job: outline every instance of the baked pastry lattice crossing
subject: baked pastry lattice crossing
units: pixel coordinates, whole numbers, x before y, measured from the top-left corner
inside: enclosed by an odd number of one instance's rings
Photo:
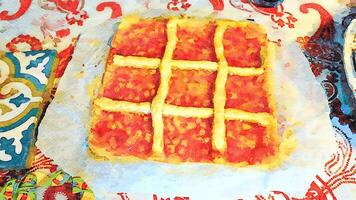
[[[136,157],[143,159],[151,159],[169,162],[221,162],[254,164],[262,162],[276,154],[279,143],[276,131],[276,120],[274,116],[274,101],[271,94],[269,51],[266,35],[258,25],[251,22],[184,18],[164,18],[142,19],[135,17],[128,17],[123,20],[113,40],[99,96],[94,100],[92,126],[89,138],[89,147],[96,157],[103,157],[110,159]]]

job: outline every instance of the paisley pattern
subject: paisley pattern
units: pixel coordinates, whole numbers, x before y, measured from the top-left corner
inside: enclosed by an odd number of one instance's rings
[[[43,104],[48,96],[49,85],[53,69],[57,66],[56,52],[51,50],[35,51],[8,53],[0,54],[0,168],[24,168],[28,162],[31,147],[34,141],[33,138],[37,122],[40,115]]]
[[[356,185],[356,162],[354,149],[356,128],[355,117],[356,109],[355,105],[356,101],[351,94],[351,90],[346,84],[344,66],[342,55],[342,43],[338,42],[343,40],[342,36],[337,35],[336,29],[343,33],[347,26],[346,22],[350,16],[355,16],[355,11],[350,11],[349,15],[344,18],[342,25],[336,22],[326,9],[318,4],[312,3],[300,5],[300,10],[306,14],[311,10],[316,10],[320,15],[321,25],[312,37],[306,36],[298,38],[298,42],[310,64],[311,70],[324,89],[327,95],[331,111],[330,116],[335,132],[335,139],[338,145],[338,151],[333,153],[329,161],[324,164],[324,172],[319,172],[311,183],[303,198],[290,197],[287,193],[277,190],[272,191],[266,196],[259,194],[255,196],[257,200],[275,199],[296,200],[315,200],[342,199],[335,194],[341,186],[348,184]]]

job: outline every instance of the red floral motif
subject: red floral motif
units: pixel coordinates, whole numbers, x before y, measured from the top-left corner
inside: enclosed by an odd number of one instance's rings
[[[322,73],[323,69],[323,65],[320,63],[311,63],[310,66],[312,71],[314,75],[314,76],[318,76]]]
[[[278,11],[274,14],[271,15],[271,20],[277,24],[279,25],[277,26],[284,27],[286,25],[290,28],[295,28],[294,23],[298,20],[289,12],[284,11],[284,8],[282,4],[277,8],[280,8],[280,11]]]
[[[45,191],[43,196],[43,200],[52,200],[56,199],[56,196],[60,194],[65,196],[67,200],[76,200],[78,199],[76,195],[72,193],[72,186],[70,183],[66,183],[60,186],[51,186]]]
[[[33,172],[39,169],[47,169],[52,173],[56,171],[58,167],[58,165],[54,164],[52,159],[51,159],[47,157],[38,149],[36,149],[35,155],[35,159],[33,163],[32,164],[31,168],[28,170],[31,172]]]
[[[221,11],[219,10],[224,10],[224,3],[223,1],[225,0],[209,0],[212,5],[214,10]]]
[[[331,189],[325,184],[325,182],[318,176],[315,177],[320,181],[321,185],[320,187],[314,180],[310,185],[310,187],[305,195],[305,200],[327,200],[327,193],[330,193],[334,200],[335,198],[333,197],[335,197],[333,193],[328,191]],[[292,199],[297,199],[295,198],[294,198]]]
[[[286,26],[289,28],[295,28],[294,23],[298,21],[297,20],[293,15],[293,14],[284,10],[284,8],[283,4],[281,4],[275,8],[271,8],[261,7],[254,4],[249,1],[250,0],[229,0],[231,5],[236,8],[240,10],[246,11],[250,13],[254,11],[244,8],[243,3],[247,5],[248,5],[255,11],[267,16],[270,16],[271,20],[275,23],[280,27],[282,28]],[[240,4],[240,1],[242,2],[243,4]]]
[[[322,38],[316,39],[312,37],[312,38],[305,36],[307,37],[299,37],[297,40],[307,57],[309,61],[310,61],[312,65],[322,65],[320,66],[322,70],[327,69],[331,71],[334,71],[341,72],[343,64],[342,63],[342,46],[336,43],[330,42],[329,41]],[[322,73],[318,73],[313,75],[319,76]],[[314,73],[313,67],[315,66],[311,66]]]
[[[70,33],[70,29],[68,28],[64,28],[66,29],[61,29],[57,31],[56,30],[56,35],[57,37],[62,38],[68,36]]]
[[[122,16],[122,12],[120,4],[119,4],[115,2],[104,2],[99,4],[98,4],[96,8],[97,11],[102,11],[107,7],[111,8],[112,10],[111,18],[116,18]]]
[[[127,193],[123,192],[120,192],[116,194],[122,199],[120,200],[130,200],[130,198],[129,198]]]
[[[83,25],[83,21],[89,17],[87,14],[87,12],[83,10],[79,10],[81,11],[72,12],[74,13],[69,13],[66,15],[66,19],[68,23],[68,24],[72,25],[73,24],[79,24],[77,25],[81,26]]]
[[[312,37],[301,37],[296,40],[304,51],[311,65],[313,72],[316,72],[315,66],[318,66],[318,71],[323,70],[328,70],[332,72],[326,78],[330,83],[334,83],[338,82],[342,78],[332,71],[340,72],[343,66],[342,55],[342,47],[338,44],[333,41],[336,31],[334,26],[334,22],[333,18],[321,5],[313,3],[310,3],[301,5],[300,10],[304,13],[308,13],[309,9],[315,10],[319,12],[321,21],[320,26]],[[348,125],[352,132],[356,132],[356,128],[355,117],[351,114],[348,115],[343,112],[341,108],[341,103],[340,99],[336,98],[331,98],[330,103],[331,113],[330,117],[337,117],[341,125]]]
[[[167,4],[167,8],[168,10],[177,11],[181,11],[181,10],[185,11],[192,5],[187,1],[189,0],[172,0]]]
[[[356,163],[352,156],[353,149],[349,139],[345,136],[343,132],[335,127],[334,127],[337,131],[338,152],[334,153],[329,161],[325,163],[324,168],[325,173],[327,176],[326,182],[318,175],[315,176],[316,180],[311,183],[309,188],[303,198],[299,198],[291,197],[285,193],[281,191],[272,191],[266,198],[262,195],[255,195],[256,200],[272,200],[278,197],[282,197],[286,200],[326,200],[330,199],[335,200],[337,199],[333,192],[335,190],[343,184],[356,184]]]
[[[49,32],[55,31],[57,30],[65,25],[65,20],[63,19],[55,19],[51,18],[48,14],[44,14],[46,15],[41,16],[38,23],[40,23],[37,25],[39,25],[44,37],[46,38],[47,37],[51,36],[51,33]]]
[[[14,52],[18,51],[16,45],[18,44],[25,43],[29,45],[31,50],[42,50],[42,45],[40,41],[40,40],[33,36],[21,34],[11,40],[10,42],[6,44],[6,48],[7,47],[9,51]]]
[[[302,37],[297,37],[297,40],[296,41],[302,49],[305,49],[308,44],[310,40],[310,37],[309,36],[306,36]]]
[[[9,12],[5,10],[0,12],[0,20],[14,20],[22,16],[29,8],[32,2],[32,0],[19,0],[20,4],[18,11],[13,14],[9,14]]]
[[[312,37],[311,40],[317,40],[321,39],[326,40],[330,40],[333,38],[335,31],[334,22],[333,18],[330,13],[326,10],[320,5],[315,3],[308,3],[300,6],[300,11],[303,13],[307,14],[309,11],[309,9],[313,9],[318,11],[320,15],[319,14],[321,22],[319,27],[318,29]]]
[[[78,39],[79,38],[74,38],[69,46],[60,52],[58,54],[59,62],[55,75],[56,78],[58,78],[62,77],[66,68],[68,64],[72,58],[72,55],[74,51],[75,45]]]
[[[41,33],[42,32],[45,39],[48,38],[49,38],[55,43],[54,46],[62,40],[60,39],[67,36],[70,34],[70,30],[68,27],[67,29],[66,20],[62,19],[58,19],[50,17],[48,14],[44,14],[38,21],[38,25],[40,26]]]
[[[80,26],[82,26],[85,19],[89,17],[86,11],[82,9],[84,5],[84,0],[44,0],[39,4],[42,8],[51,10],[56,9],[60,11],[61,12],[66,13],[66,17],[65,17],[68,24],[73,25],[71,24],[76,24]]]

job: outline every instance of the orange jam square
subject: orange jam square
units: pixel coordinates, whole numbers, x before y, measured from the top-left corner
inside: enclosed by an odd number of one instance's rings
[[[266,158],[275,154],[276,150],[276,144],[274,144],[272,139],[268,137],[267,133],[266,128],[261,126],[256,123],[244,122],[242,121],[232,120],[225,121],[226,125],[227,147],[226,157],[227,161],[232,162],[246,162],[250,164],[254,164],[259,163]]]
[[[261,46],[264,45],[266,38],[266,34],[262,34],[258,28],[254,25],[248,25],[242,28],[241,27],[227,28],[224,34],[223,40],[224,50],[224,54],[229,66],[242,67],[252,67],[256,68],[261,67],[262,62],[260,53],[261,51]]]
[[[92,136],[89,142],[91,146],[98,148],[103,149],[114,156],[127,156],[131,155],[136,156],[142,158],[146,158],[150,156],[152,148],[153,138],[153,132],[151,114],[144,114],[128,113],[118,112],[100,111],[100,116],[98,120],[93,124],[91,132]]]
[[[197,24],[197,23],[190,24],[178,25],[177,32],[177,37],[178,39],[175,50],[174,49],[173,59],[178,60],[191,60],[198,61],[202,60],[207,61],[218,61],[215,54],[214,43],[214,34],[216,27],[215,23],[209,22],[211,23],[201,23]]]
[[[143,19],[138,22],[132,24],[128,27],[123,28],[119,28],[112,42],[112,45],[115,50],[116,54],[127,56],[140,56],[152,58],[162,58],[165,50],[166,43],[167,43],[166,29],[167,19]]]
[[[172,74],[169,86],[169,90],[168,95],[166,99],[166,104],[171,104],[179,106],[192,107],[213,107],[213,103],[212,101],[213,97],[214,87],[216,76],[216,72],[211,72],[203,70],[184,70],[176,69],[172,70]]]
[[[247,76],[249,77],[242,76],[232,75],[228,77],[226,84],[226,103],[225,108],[233,108],[243,110],[249,112],[272,112],[268,102],[268,96],[266,88],[265,76],[262,75],[258,76]]]
[[[117,67],[113,72],[109,71],[106,72],[104,77],[103,96],[114,100],[118,100],[134,102],[151,102],[156,93],[159,83],[160,76],[158,70],[154,69],[143,69],[128,67]]]
[[[198,162],[205,161],[212,161],[212,146],[211,142],[212,132],[212,118],[203,119],[197,118],[187,118],[171,116],[163,117],[164,125],[164,152],[167,158],[176,159],[183,161],[194,161]]]

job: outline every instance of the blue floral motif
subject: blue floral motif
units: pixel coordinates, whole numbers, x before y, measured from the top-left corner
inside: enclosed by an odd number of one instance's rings
[[[48,58],[48,62],[44,64],[44,68],[41,72],[48,78],[49,78],[52,70],[53,70],[53,65],[55,64],[56,52],[52,50],[46,50],[42,51],[34,51],[24,52],[25,56],[34,56],[39,54],[43,55],[38,57],[34,60],[30,61],[30,64],[26,66],[21,66],[20,62],[14,53],[6,53],[6,57],[10,59],[12,62],[14,66],[15,70],[14,77],[17,78],[22,78],[28,80],[36,86],[37,90],[43,92],[45,89],[46,85],[41,83],[38,77],[37,77],[32,74],[23,73],[22,74],[21,69],[25,69],[27,70],[33,68],[37,68],[43,61],[44,63],[45,58]]]
[[[14,140],[15,140],[14,138],[8,139],[4,137],[1,137],[0,140],[0,150],[4,150],[8,152],[10,151],[14,151],[15,147],[13,145]]]
[[[47,58],[49,58],[49,60],[44,66],[44,70],[43,68],[42,73],[44,73],[47,78],[49,78],[51,70],[51,65],[53,62],[53,60],[51,60],[51,56],[53,56],[52,54],[56,52],[50,51],[46,51],[48,52],[43,52],[43,56],[37,58],[37,59],[30,61],[30,63],[27,67],[26,65],[26,69],[35,68]],[[25,52],[26,57],[27,56],[32,55],[36,55],[37,53],[38,52],[28,51],[30,52]]]
[[[10,99],[10,101],[9,102],[13,104],[17,107],[19,107],[24,103],[26,103],[30,101],[30,98],[25,97],[24,94],[22,94],[16,97],[17,98]]]
[[[34,117],[38,114],[39,110],[38,108],[33,109],[22,118],[17,121],[9,126],[5,127],[0,127],[0,150],[5,150],[6,154],[11,156],[11,160],[7,161],[0,160],[0,169],[7,168],[13,168],[20,169],[25,167],[31,145],[33,142],[33,138],[35,127],[36,127],[34,123],[32,123],[27,127],[23,128],[21,132],[21,137],[20,141],[21,143],[22,149],[20,153],[16,153],[15,149],[14,142],[16,136],[13,138],[7,139],[9,138],[2,137],[1,133],[9,132],[22,125],[32,117]]]
[[[28,104],[28,102],[37,102],[41,104],[41,97],[43,98],[45,91],[50,91],[48,87],[49,83],[50,77],[54,75],[54,71],[56,63],[56,52],[52,50],[43,50],[39,51],[35,51],[0,54],[0,59],[7,63],[10,68],[9,71],[13,73],[9,75],[8,80],[12,82],[22,83],[32,91],[29,94],[21,90],[19,95],[9,97],[8,104],[5,106],[9,106],[13,109],[9,112],[16,113],[12,119],[2,118],[4,116],[10,113],[0,113],[0,151],[3,153],[0,156],[0,169],[22,169],[27,167],[30,151],[34,142],[34,137],[38,119],[37,119],[41,111],[39,106],[35,107],[36,104]],[[28,60],[20,60],[23,58],[28,58]],[[27,104],[25,110],[23,104]],[[16,121],[12,120],[16,118]]]

